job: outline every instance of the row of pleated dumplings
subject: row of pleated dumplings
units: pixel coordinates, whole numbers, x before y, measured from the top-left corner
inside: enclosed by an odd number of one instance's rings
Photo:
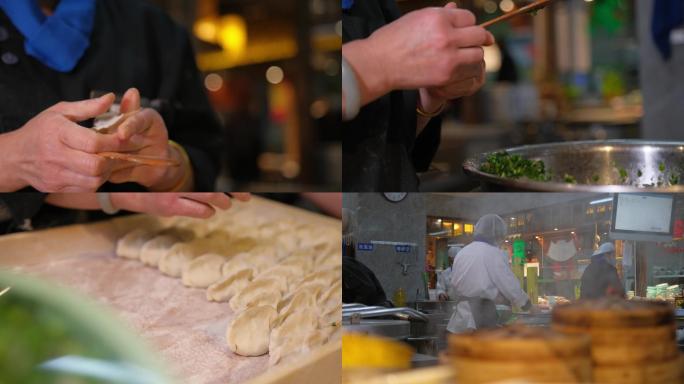
[[[206,289],[206,297],[208,301],[227,302],[233,312],[226,331],[227,346],[234,353],[245,356],[258,356],[269,352],[269,361],[271,365],[297,358],[326,343],[340,339],[342,295],[341,282],[341,229],[339,225],[315,225],[292,218],[274,220],[261,217],[244,208],[238,211],[216,216],[210,220],[185,219],[179,218],[160,228],[138,228],[130,231],[117,241],[116,250],[117,256],[138,260],[168,276],[179,277],[186,287]]]

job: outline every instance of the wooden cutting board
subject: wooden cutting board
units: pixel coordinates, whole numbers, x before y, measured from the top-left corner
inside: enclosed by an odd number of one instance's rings
[[[330,346],[303,358],[301,363],[290,366],[277,366],[268,371],[268,356],[244,357],[231,353],[226,346],[225,329],[233,313],[227,303],[213,303],[206,300],[204,290],[184,287],[180,280],[165,276],[156,269],[144,266],[141,262],[122,259],[114,255],[115,240],[138,225],[159,225],[166,220],[143,215],[135,215],[92,224],[67,226],[41,231],[0,236],[0,268],[16,270],[49,279],[58,284],[73,288],[114,309],[122,320],[148,341],[151,347],[159,352],[171,371],[184,384],[205,383],[209,384],[246,382],[267,371],[265,377],[274,377],[271,383],[285,382],[277,378],[290,377],[300,371],[311,373],[311,368],[307,362],[326,362],[324,371],[319,372],[316,383],[340,383],[341,367],[335,364],[341,346]],[[254,198],[243,206],[255,215],[270,219],[292,219],[318,225],[341,225],[340,221],[258,197]]]

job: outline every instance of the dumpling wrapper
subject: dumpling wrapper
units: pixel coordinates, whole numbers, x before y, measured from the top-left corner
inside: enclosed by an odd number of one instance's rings
[[[245,268],[243,269],[237,270],[221,279],[208,287],[206,294],[207,300],[210,301],[224,302],[229,300],[238,293],[244,290],[248,285],[253,275],[253,270],[249,268]]]
[[[206,288],[221,279],[221,267],[228,259],[227,257],[219,254],[211,253],[207,253],[196,258],[187,263],[183,268],[182,275],[182,282],[185,286],[199,288]]]
[[[116,246],[116,254],[120,257],[132,259],[140,259],[140,252],[146,242],[153,238],[155,235],[155,231],[142,228],[139,228],[128,233],[118,240]]]
[[[229,349],[235,353],[244,356],[259,356],[268,352],[272,325],[278,315],[272,306],[256,306],[248,309],[238,314],[229,324],[226,331],[226,338]]]

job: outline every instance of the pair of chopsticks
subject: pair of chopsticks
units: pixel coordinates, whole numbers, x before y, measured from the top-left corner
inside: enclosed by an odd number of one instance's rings
[[[544,8],[555,0],[537,0],[537,1],[508,13],[505,14],[496,18],[480,24],[481,27],[486,28],[503,21],[510,19],[519,15],[534,12]]]

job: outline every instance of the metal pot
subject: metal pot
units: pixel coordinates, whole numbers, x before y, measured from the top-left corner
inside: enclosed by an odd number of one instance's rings
[[[518,155],[531,160],[542,160],[555,177],[549,182],[541,182],[519,179],[507,179],[480,171],[481,166],[488,155],[504,150],[484,153],[465,162],[463,167],[466,174],[479,180],[484,191],[528,191],[551,192],[641,192],[645,191],[664,192],[684,192],[684,178],[684,142],[647,141],[635,140],[609,140],[605,141],[585,141],[523,146],[505,150],[509,154]],[[564,183],[563,178],[565,174],[573,176],[577,180],[577,184]],[[620,172],[623,168],[627,173],[624,183]],[[666,168],[661,171],[661,164]],[[677,183],[669,183],[677,179]]]

